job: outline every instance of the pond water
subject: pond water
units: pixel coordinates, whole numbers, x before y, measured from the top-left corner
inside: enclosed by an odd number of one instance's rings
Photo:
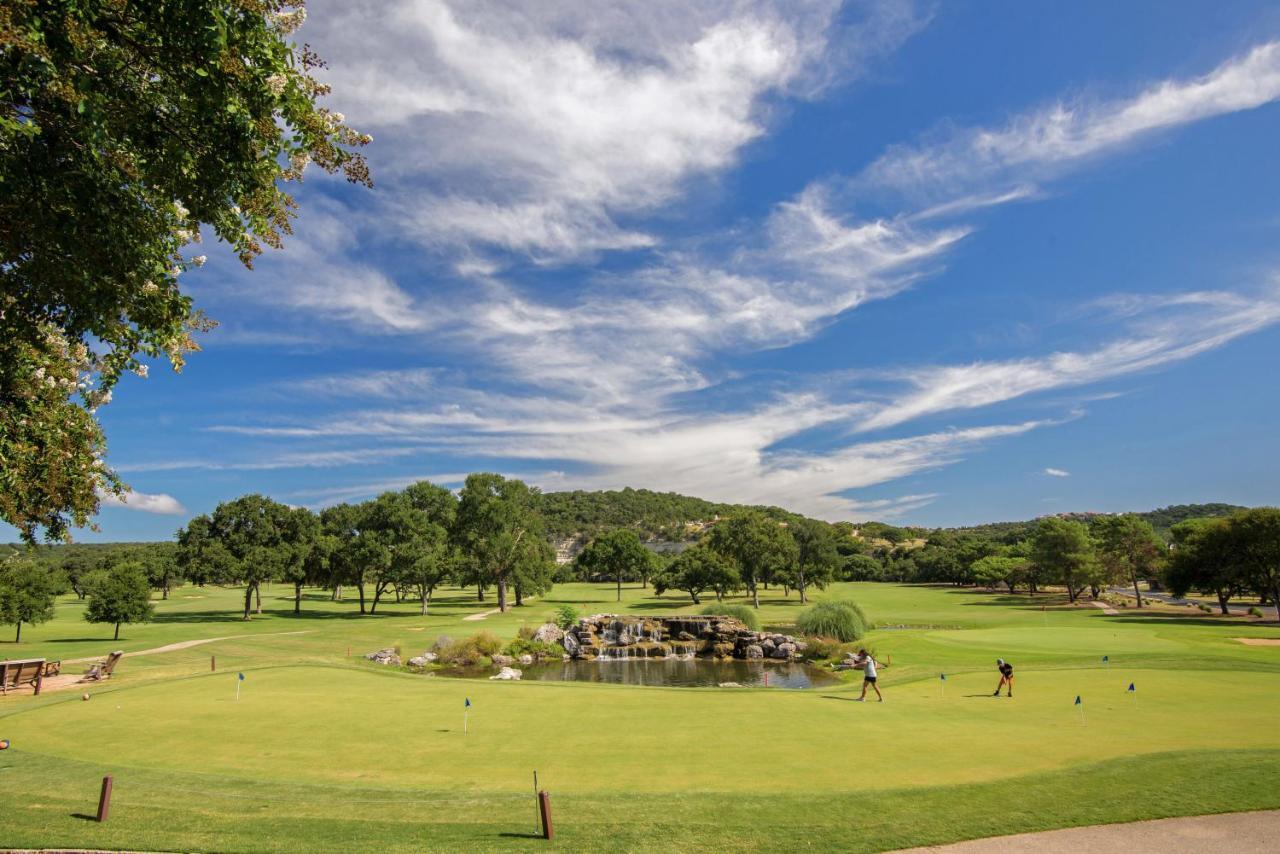
[[[832,672],[798,662],[765,663],[758,661],[665,658],[596,661],[582,660],[544,663],[518,667],[523,673],[523,680],[562,681],[583,681],[665,687],[714,687],[724,683],[736,683],[745,687],[771,687],[791,689],[831,686],[840,683],[839,678]],[[494,673],[493,669],[471,668],[452,668],[441,671],[441,675],[476,678],[486,678]]]

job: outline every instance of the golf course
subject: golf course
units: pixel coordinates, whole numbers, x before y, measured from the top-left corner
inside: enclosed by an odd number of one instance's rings
[[[75,597],[60,599],[55,620],[28,628],[16,656],[69,660],[126,651],[111,680],[84,688],[0,699],[0,736],[12,745],[0,755],[0,842],[8,846],[242,851],[499,850],[548,847],[538,831],[533,771],[553,801],[557,849],[638,849],[668,838],[685,850],[886,850],[994,835],[1153,818],[1280,807],[1279,646],[1237,640],[1279,637],[1274,624],[1172,608],[1103,610],[1050,592],[1033,596],[942,586],[839,582],[811,596],[857,602],[877,626],[862,642],[880,661],[884,703],[857,703],[862,672],[845,672],[839,685],[800,690],[769,688],[663,688],[572,682],[505,682],[423,674],[365,661],[364,653],[392,646],[417,656],[440,636],[463,637],[482,630],[509,640],[522,625],[541,625],[560,604],[590,613],[693,614],[688,597],[628,584],[619,603],[611,586],[572,582],[500,615],[470,590],[444,590],[424,618],[412,602],[362,617],[353,603],[310,590],[295,616],[292,588],[263,589],[264,614],[242,621],[239,588],[186,586],[157,601],[154,622],[126,627],[114,643],[108,627],[84,624]],[[798,596],[762,590],[760,616],[765,626],[788,627],[801,608]],[[994,698],[997,656],[1017,665],[1015,697]],[[105,774],[115,780],[109,821],[91,821]],[[644,662],[597,662],[596,667],[644,667]]]

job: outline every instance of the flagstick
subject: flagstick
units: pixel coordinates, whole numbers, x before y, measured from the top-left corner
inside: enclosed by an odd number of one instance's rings
[[[236,701],[238,701],[240,696],[240,688],[241,680],[237,677],[236,686]]]
[[[1085,715],[1084,706],[1082,702],[1079,705],[1081,716],[1082,722],[1082,726],[1087,726]]]
[[[469,709],[464,707],[464,736],[468,731],[468,719]]]
[[[535,800],[535,832],[540,831],[541,816],[540,801],[538,795],[538,783],[537,772],[535,769],[533,773]]]

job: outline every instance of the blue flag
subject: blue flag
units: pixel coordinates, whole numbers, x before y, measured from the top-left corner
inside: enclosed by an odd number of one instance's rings
[[[470,699],[468,698],[464,698],[464,708],[468,708],[472,705]]]
[[[941,673],[943,674],[940,674],[940,680],[945,681],[947,677],[946,677],[945,673]]]
[[[1108,655],[1104,655],[1101,660],[1105,663],[1109,662],[1109,657]]]
[[[1081,696],[1078,695],[1075,699],[1074,705],[1082,705],[1082,701]]]
[[[1127,690],[1129,692],[1136,692],[1135,684],[1131,682]]]
[[[238,674],[238,680],[240,681],[244,681],[245,679],[245,675],[241,672],[239,673]]]

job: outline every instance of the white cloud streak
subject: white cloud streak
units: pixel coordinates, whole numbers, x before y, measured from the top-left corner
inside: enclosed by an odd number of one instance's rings
[[[1207,74],[1189,79],[1160,81],[1131,98],[1097,102],[1061,100],[1043,109],[1018,116],[1000,129],[979,128],[962,131],[935,145],[893,147],[861,176],[866,183],[914,191],[947,192],[978,182],[1009,179],[1013,176],[1033,177],[1045,171],[1123,148],[1161,131],[1229,113],[1257,108],[1280,98],[1280,42],[1267,42],[1225,62]]]
[[[146,513],[162,515],[185,515],[188,511],[177,499],[170,495],[162,493],[152,494],[131,490],[121,497],[105,492],[99,494],[100,501],[105,506],[122,508]]]
[[[1045,475],[1057,478],[1065,478],[1070,476],[1069,472],[1062,469],[1050,467],[1046,467],[1043,471]]]

